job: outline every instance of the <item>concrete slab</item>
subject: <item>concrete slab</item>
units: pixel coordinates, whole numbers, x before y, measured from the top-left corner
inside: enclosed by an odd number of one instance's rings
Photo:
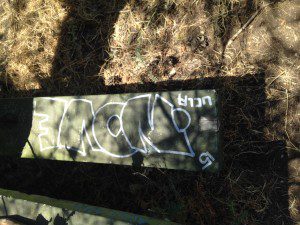
[[[125,165],[156,167],[172,169],[218,171],[220,165],[219,142],[218,100],[215,90],[193,90],[189,91],[181,91],[150,93],[138,93],[107,95],[29,98],[23,99],[0,99],[0,123],[1,127],[0,134],[1,154],[31,158],[38,158],[100,163],[111,163]]]

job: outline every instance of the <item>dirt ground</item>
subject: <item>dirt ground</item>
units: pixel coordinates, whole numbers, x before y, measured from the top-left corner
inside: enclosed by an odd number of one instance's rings
[[[222,123],[224,164],[220,174],[203,174],[191,172],[92,164],[0,158],[0,187],[65,199],[167,219],[185,224],[300,224],[300,118],[300,90],[299,86],[300,56],[300,1],[202,0],[60,0],[0,0],[0,96],[4,98],[11,97],[113,93],[208,88],[216,88],[220,96],[221,124]]]

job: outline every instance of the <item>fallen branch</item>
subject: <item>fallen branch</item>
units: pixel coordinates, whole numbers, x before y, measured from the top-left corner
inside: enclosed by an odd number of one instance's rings
[[[244,31],[250,24],[258,15],[261,11],[271,4],[273,3],[269,3],[263,6],[253,14],[245,24],[229,39],[226,45],[224,53],[226,51],[227,47],[231,45],[232,43],[242,31]]]

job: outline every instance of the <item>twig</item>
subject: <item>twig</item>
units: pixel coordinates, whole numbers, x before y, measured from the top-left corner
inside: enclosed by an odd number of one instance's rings
[[[257,16],[262,10],[271,4],[273,3],[269,3],[263,6],[253,14],[243,26],[229,39],[226,45],[224,53],[228,47],[228,45],[229,47],[232,43],[242,31],[244,31]]]
[[[289,103],[289,98],[288,91],[286,88],[286,105],[285,120],[285,132],[289,142],[292,146],[292,148],[293,146],[296,150],[297,148],[290,139],[289,133],[288,133],[287,129],[288,119]]]

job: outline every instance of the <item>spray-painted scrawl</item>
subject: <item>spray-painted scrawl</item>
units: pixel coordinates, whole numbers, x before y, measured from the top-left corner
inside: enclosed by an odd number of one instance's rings
[[[77,154],[83,157],[88,157],[92,154],[97,153],[121,160],[132,157],[137,154],[149,157],[174,157],[194,159],[203,170],[211,166],[215,160],[214,156],[205,149],[200,148],[209,148],[208,144],[198,144],[201,133],[199,128],[202,114],[207,114],[210,109],[213,114],[215,109],[213,92],[209,92],[210,95],[205,95],[198,97],[193,96],[189,97],[190,92],[176,92],[176,94],[164,93],[128,94],[123,97],[110,96],[90,96],[73,98],[69,97],[47,97],[34,99],[34,116],[37,121],[37,137],[39,144],[39,149],[41,152],[66,150]]]

